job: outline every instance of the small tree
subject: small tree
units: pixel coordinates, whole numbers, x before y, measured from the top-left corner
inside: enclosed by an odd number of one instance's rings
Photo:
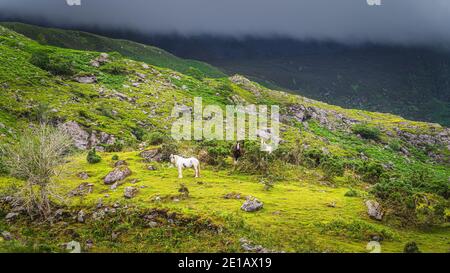
[[[4,162],[12,176],[21,180],[25,181],[25,185],[17,196],[27,209],[28,214],[32,217],[37,214],[46,219],[51,215],[51,199],[57,198],[61,200],[61,197],[56,193],[55,188],[54,178],[59,175],[60,167],[64,162],[72,143],[71,138],[64,132],[45,124],[42,124],[35,128],[26,130],[20,135],[15,143],[2,147],[4,158]]]

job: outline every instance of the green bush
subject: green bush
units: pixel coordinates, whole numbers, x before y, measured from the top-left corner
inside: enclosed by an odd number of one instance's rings
[[[72,63],[64,57],[56,56],[51,56],[48,52],[42,51],[33,52],[29,62],[34,65],[55,75],[68,76],[75,74],[72,68]]]
[[[226,158],[230,156],[231,154],[231,146],[229,142],[223,141],[210,140],[201,142],[200,147],[199,148],[207,152],[205,156],[202,158],[203,162],[204,160],[207,164],[215,166],[222,167],[226,165]]]
[[[178,152],[178,146],[175,144],[169,143],[171,144],[164,144],[159,148],[159,152],[161,155],[161,160],[164,161],[170,161],[170,155],[173,154],[177,154]]]
[[[113,161],[115,161],[119,160],[119,156],[117,155],[113,155],[112,158]]]
[[[359,175],[361,175],[362,180],[367,181],[365,182],[375,183],[379,181],[385,173],[384,167],[379,163],[377,162],[369,161],[365,161],[358,165],[356,171]]]
[[[326,179],[332,179],[335,177],[343,176],[345,171],[345,169],[344,164],[342,159],[337,157],[328,157],[321,162],[320,165],[323,171],[325,176],[323,177]]]
[[[404,253],[421,253],[421,252],[418,247],[416,243],[417,242],[409,242],[405,245],[404,249]]]
[[[270,168],[275,158],[274,153],[270,154],[261,150],[260,142],[255,141],[247,141],[245,144],[245,151],[243,156],[240,160],[239,164],[237,166],[237,170],[243,172],[252,174],[256,174],[269,175]]]
[[[353,126],[352,131],[356,134],[358,134],[365,139],[378,140],[380,139],[381,132],[378,128],[374,127],[364,124],[357,124]]]
[[[359,194],[356,190],[352,189],[351,189],[345,193],[344,196],[349,197],[358,197],[359,195]]]
[[[141,127],[137,127],[132,129],[132,134],[135,136],[138,141],[143,141],[144,139],[145,134],[146,136],[146,131],[142,128]]]
[[[190,76],[198,80],[204,80],[202,79],[205,78],[204,72],[203,74],[200,70],[193,67],[189,67],[189,68],[185,73],[185,74]]]
[[[114,144],[108,145],[104,145],[105,151],[108,152],[121,152],[123,150],[124,146],[123,142],[115,140]]]
[[[91,164],[95,164],[100,162],[101,160],[101,158],[98,154],[97,156],[96,149],[94,148],[88,152],[87,158],[87,162]]]
[[[151,145],[160,145],[166,141],[167,141],[168,138],[167,135],[162,132],[158,131],[154,131],[147,135],[146,139],[149,143]]]
[[[100,70],[103,72],[114,75],[122,75],[127,74],[127,67],[125,63],[121,62],[111,62],[101,66]]]

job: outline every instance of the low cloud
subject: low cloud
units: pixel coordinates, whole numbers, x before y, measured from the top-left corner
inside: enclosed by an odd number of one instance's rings
[[[349,43],[368,41],[391,43],[445,45],[450,44],[450,0],[381,0],[382,6],[369,6],[366,0],[81,0],[81,6],[69,6],[65,0],[0,0],[0,16],[28,20],[44,20],[48,23],[59,26],[98,27],[102,28],[129,29],[147,34],[160,34],[175,33],[183,35],[197,35],[202,34],[231,36],[238,37],[248,35],[264,37],[283,36],[301,39],[327,39]]]

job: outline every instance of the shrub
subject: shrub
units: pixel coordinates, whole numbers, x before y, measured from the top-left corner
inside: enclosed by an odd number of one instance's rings
[[[407,242],[409,243],[405,244],[404,251],[404,253],[421,253],[421,252],[418,247],[416,243],[417,242]]]
[[[360,173],[362,180],[363,180],[367,182],[375,183],[379,181],[385,173],[384,167],[379,163],[377,162],[369,161],[365,161],[360,165],[358,166],[356,170],[359,175]]]
[[[113,155],[112,158],[113,161],[115,161],[119,160],[119,156],[117,155]]]
[[[96,153],[96,149],[94,148],[88,152],[87,157],[87,162],[90,164],[95,164],[100,162],[101,161],[101,157]]]
[[[304,164],[309,167],[318,167],[327,156],[323,153],[323,151],[317,148],[312,148],[314,149],[309,149],[304,151],[302,156]]]
[[[267,175],[269,174],[270,167],[273,162],[275,157],[274,154],[270,154],[261,150],[259,142],[255,141],[247,141],[245,144],[245,152],[238,165],[236,170],[243,172],[254,174],[258,174]]]
[[[159,152],[161,155],[161,160],[164,161],[169,161],[170,159],[170,155],[173,154],[177,154],[178,150],[178,149],[177,145],[171,143],[169,144],[164,144],[160,147]]]
[[[48,125],[43,124],[33,129],[25,131],[19,135],[17,141],[13,144],[2,147],[2,154],[4,155],[5,163],[11,175],[16,178],[25,181],[24,187],[18,192],[17,197],[25,207],[30,217],[32,217],[37,214],[45,219],[51,216],[52,208],[52,200],[62,199],[54,190],[57,186],[54,182],[54,178],[59,175],[58,168],[65,162],[72,143],[71,138],[63,131],[52,127]]]
[[[344,196],[349,197],[358,197],[359,195],[359,194],[356,190],[352,189],[351,189],[345,193]]]
[[[120,75],[127,74],[127,67],[125,63],[121,62],[111,62],[102,66],[100,69],[103,72],[114,75]]]
[[[147,141],[152,145],[159,145],[165,142],[168,138],[165,134],[159,131],[154,131],[147,135]]]
[[[379,129],[375,127],[370,126],[365,124],[357,124],[353,126],[352,130],[355,134],[359,134],[362,137],[366,139],[377,140],[381,139],[380,138],[381,133]]]
[[[145,134],[146,134],[145,130],[140,127],[137,127],[132,129],[132,133],[136,138],[139,141],[143,141],[144,139]]]
[[[74,74],[72,67],[72,63],[65,58],[57,56],[50,56],[48,52],[42,51],[33,52],[29,62],[34,65],[55,75],[69,76]]]
[[[345,171],[343,160],[337,157],[328,157],[321,162],[320,165],[324,173],[324,178],[327,179],[331,179],[337,176],[343,176]]]
[[[121,141],[116,140],[114,143],[114,144],[109,145],[105,145],[104,147],[106,152],[121,152],[123,150],[124,146],[123,142]]]
[[[203,161],[210,165],[222,167],[226,165],[226,158],[231,155],[231,148],[230,144],[224,141],[219,141],[211,140],[209,141],[205,141],[201,143],[200,147],[204,150],[206,150],[206,153],[204,157],[203,155]]]

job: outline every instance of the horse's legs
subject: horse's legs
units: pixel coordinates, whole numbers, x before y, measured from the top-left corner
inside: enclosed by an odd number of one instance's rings
[[[182,168],[180,165],[178,168],[178,178],[183,178],[182,172]]]

